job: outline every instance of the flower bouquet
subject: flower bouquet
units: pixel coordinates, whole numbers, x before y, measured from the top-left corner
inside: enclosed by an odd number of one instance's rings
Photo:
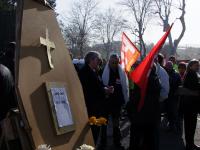
[[[94,125],[98,126],[107,125],[107,119],[103,117],[99,117],[98,119],[94,116],[93,116],[89,118],[89,123],[90,125]]]

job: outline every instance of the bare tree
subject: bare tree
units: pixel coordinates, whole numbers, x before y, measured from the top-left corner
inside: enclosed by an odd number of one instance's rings
[[[65,33],[64,34],[69,42],[71,42],[73,49],[76,45],[76,49],[80,52],[80,56],[83,57],[85,47],[88,45],[91,31],[94,25],[93,22],[95,14],[95,8],[96,8],[98,3],[97,2],[96,0],[77,0],[73,2],[73,7],[72,5],[71,13],[69,13],[69,15],[66,20],[67,24],[64,30]]]
[[[94,29],[95,33],[95,36],[102,42],[104,46],[104,51],[106,52],[106,56],[108,60],[109,54],[113,49],[112,50],[112,45],[116,37],[123,29],[127,28],[126,22],[128,21],[124,20],[122,16],[117,13],[114,9],[110,8],[108,8],[104,13],[100,13],[96,16]]]
[[[181,0],[177,1],[178,3],[178,5],[172,2],[175,2],[172,0],[154,0],[156,5],[156,12],[159,16],[162,22],[163,29],[165,32],[170,25],[170,17],[173,15],[172,10],[173,8],[177,9],[181,11],[179,18],[178,18],[182,26],[182,29],[180,34],[177,39],[173,40],[171,33],[170,33],[168,37],[169,41],[170,51],[170,55],[174,55],[176,52],[178,46],[180,42],[184,35],[186,28],[185,21],[184,16],[185,18],[185,0]]]
[[[72,24],[71,24],[67,26],[64,25],[60,23],[62,27],[61,26],[62,30],[63,35],[64,33],[64,38],[65,38],[68,49],[76,56],[77,55],[79,55],[78,46],[79,35],[78,31],[79,31],[77,28],[77,26],[75,26]]]
[[[147,24],[151,18],[152,12],[153,12],[152,9],[153,0],[124,0],[124,1],[119,4],[121,4],[127,7],[132,13],[136,23],[136,26],[131,26],[132,33],[138,37],[139,39],[139,46],[141,51],[142,51],[141,55],[142,59],[146,54],[146,50],[145,43],[143,37],[145,31],[147,26]]]

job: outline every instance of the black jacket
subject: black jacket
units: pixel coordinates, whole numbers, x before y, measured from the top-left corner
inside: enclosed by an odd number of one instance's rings
[[[178,88],[181,84],[182,80],[181,82],[181,78],[179,74],[174,70],[173,70],[170,72],[167,71],[167,72],[169,76],[170,89],[169,93],[168,98],[174,98],[176,92]]]
[[[184,112],[200,112],[200,96],[191,96],[184,96],[182,99],[182,103],[181,105]],[[198,77],[196,72],[191,70],[192,71],[188,71],[185,76],[183,83],[183,87],[187,88],[192,91],[199,93],[199,95],[200,95],[200,84],[198,80]]]
[[[9,110],[10,109],[16,107],[16,104],[14,90],[14,84],[12,75],[9,69],[5,66],[1,64],[0,65],[0,121],[5,118],[6,115]]]
[[[104,87],[102,82],[100,76],[94,71],[86,64],[80,71],[79,73],[79,77],[81,82],[84,94],[86,106],[87,106],[88,114],[90,116],[94,116],[98,117],[103,115],[104,114],[105,102],[105,98]]]
[[[200,89],[200,84],[198,80],[198,77],[196,72],[191,70],[192,71],[188,71],[185,76],[183,84],[184,87],[190,89],[190,90],[199,91]]]
[[[155,72],[151,71],[151,73],[149,77],[147,88],[144,104],[140,112],[137,111],[137,107],[140,99],[140,90],[138,86],[136,85],[134,85],[134,89],[132,93],[131,92],[130,100],[127,105],[127,109],[129,117],[132,123],[139,124],[154,124],[158,122],[160,117],[160,113],[159,108],[160,108],[159,103],[159,99],[161,86],[158,78]]]

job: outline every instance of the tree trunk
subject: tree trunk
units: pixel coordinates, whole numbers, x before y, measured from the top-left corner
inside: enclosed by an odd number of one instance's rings
[[[84,43],[83,39],[84,41],[84,37],[82,33],[82,32],[78,35],[80,35],[80,38],[78,42],[79,53],[81,58],[85,57],[84,56],[83,47],[84,49]]]
[[[106,54],[106,58],[108,61],[109,57],[109,46],[107,42],[106,44],[105,42],[104,47]]]
[[[139,43],[140,51],[141,55],[140,56],[141,60],[143,60],[143,52],[141,39],[139,39]]]
[[[142,61],[145,57],[146,55],[146,47],[144,42],[143,37],[141,33],[139,33],[139,44],[141,55],[140,56]]]
[[[147,57],[146,56],[146,47],[142,36],[141,39],[143,52],[143,58]]]
[[[175,47],[174,46],[171,34],[171,32],[168,37],[169,42],[169,46],[170,50],[169,51],[169,55],[174,55],[176,51]]]

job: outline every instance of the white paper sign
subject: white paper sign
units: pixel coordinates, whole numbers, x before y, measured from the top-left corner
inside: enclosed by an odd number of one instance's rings
[[[66,93],[65,88],[51,88],[51,92],[53,97],[53,101],[54,107],[56,111],[56,115],[58,124],[59,127],[63,127],[65,126],[72,125],[73,123],[73,121],[70,107]]]

